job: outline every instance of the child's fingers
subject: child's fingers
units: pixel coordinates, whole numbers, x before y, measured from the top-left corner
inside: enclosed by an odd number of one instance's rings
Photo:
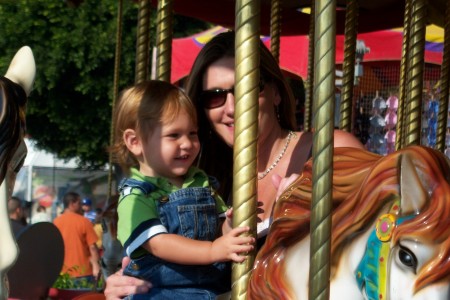
[[[236,237],[236,244],[239,245],[250,245],[255,243],[255,238],[251,237]]]
[[[236,253],[247,253],[253,250],[255,246],[247,244],[245,245],[241,245],[237,247],[237,249]]]
[[[251,227],[245,226],[241,227],[238,227],[234,228],[231,232],[233,236],[239,236],[237,235],[241,234],[245,232],[247,232],[251,229],[249,228]]]
[[[233,214],[233,208],[229,208],[225,213],[226,217],[231,218]]]
[[[244,262],[246,260],[246,256],[239,255],[235,253],[233,253],[230,258],[231,260],[235,262],[240,263]]]

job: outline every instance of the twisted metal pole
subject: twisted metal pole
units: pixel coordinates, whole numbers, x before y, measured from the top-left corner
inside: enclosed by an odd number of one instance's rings
[[[116,102],[118,97],[119,89],[120,65],[121,60],[122,36],[122,26],[123,14],[122,10],[123,6],[123,0],[118,0],[117,23],[116,38],[115,59],[114,74],[113,93],[113,97],[111,107],[111,115],[114,114]],[[113,153],[109,152],[109,160],[108,183],[108,202],[111,198],[112,194],[113,171],[112,154]],[[110,135],[110,139],[109,144],[112,145],[114,144],[114,129],[115,125],[114,122],[114,118],[111,118]]]
[[[317,0],[315,12],[315,36],[314,41],[315,45],[314,64],[314,100],[313,104],[314,120],[313,151],[314,162],[313,167],[313,181],[311,217],[310,271],[309,276],[309,299],[329,299],[331,233],[332,171],[334,117],[335,90],[336,17],[336,0]]]
[[[235,91],[235,123],[233,155],[234,162],[233,173],[233,208],[234,212],[233,227],[244,226],[249,226],[251,235],[256,236],[257,172],[257,147],[259,102],[258,104],[260,73],[259,69],[260,59],[259,50],[260,0],[236,0],[236,55],[235,62],[236,66]],[[246,299],[248,282],[252,271],[256,253],[254,249],[243,263],[232,263],[232,299]]]
[[[156,39],[157,55],[156,78],[163,81],[170,82],[171,68],[172,43],[173,29],[173,0],[158,0],[157,21],[157,35]]]
[[[405,114],[407,99],[407,82],[409,66],[408,61],[409,53],[410,29],[411,0],[405,0],[404,23],[403,33],[402,50],[402,55],[400,69],[400,73],[398,105],[397,115],[396,134],[395,149],[400,150],[404,145],[404,138],[405,134],[404,121],[406,113]]]
[[[311,131],[311,126],[312,120],[311,122],[312,113],[311,115],[314,90],[314,43],[315,21],[314,15],[315,13],[315,1],[311,1],[310,23],[309,32],[308,62],[308,70],[306,89],[306,97],[304,107],[304,118],[303,131],[307,132]]]
[[[424,56],[425,44],[426,16],[427,7],[426,6],[426,0],[415,0],[412,2],[411,17],[411,32],[410,44],[408,48],[410,52],[409,60],[410,68],[408,79],[408,85],[409,89],[407,99],[406,107],[405,123],[404,125],[406,130],[405,139],[405,146],[412,145],[420,145],[421,133],[421,118],[423,91]]]
[[[345,26],[344,58],[343,69],[343,81],[342,94],[340,108],[340,123],[339,125],[340,129],[348,132],[352,132],[352,122],[353,94],[355,74],[355,67],[356,45],[357,39],[358,13],[358,0],[349,0],[347,2]]]
[[[445,144],[447,125],[449,101],[449,91],[450,69],[450,3],[447,2],[445,17],[444,34],[444,41],[443,60],[441,68],[440,90],[439,97],[439,106],[438,121],[437,134],[436,149],[444,153],[445,148]]]
[[[278,63],[279,63],[280,53],[280,46],[281,24],[281,0],[272,0],[271,3],[271,29],[270,27],[271,33],[271,52],[277,62]]]
[[[135,83],[139,83],[144,81],[148,79],[149,65],[149,58],[150,40],[149,36],[150,30],[150,18],[151,14],[150,5],[150,0],[140,0],[139,3],[138,20],[137,35],[136,58]]]

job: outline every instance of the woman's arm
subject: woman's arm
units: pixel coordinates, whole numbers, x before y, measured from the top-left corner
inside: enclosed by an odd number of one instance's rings
[[[249,227],[239,227],[232,230],[228,233],[220,237],[213,242],[193,240],[176,234],[160,234],[147,241],[143,246],[147,251],[164,260],[174,263],[189,265],[205,265],[218,262],[231,260],[235,262],[242,262],[247,258],[239,254],[251,251],[253,248],[254,238],[246,236],[238,236],[241,234],[249,231]]]
[[[352,134],[348,132],[340,130],[334,130],[334,147],[346,147],[359,148],[364,149],[364,147],[362,143]]]

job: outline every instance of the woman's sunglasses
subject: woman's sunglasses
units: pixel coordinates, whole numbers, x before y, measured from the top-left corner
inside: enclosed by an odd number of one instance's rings
[[[217,89],[205,90],[201,92],[200,97],[200,102],[204,108],[209,109],[217,108],[222,106],[225,104],[227,97],[228,93],[230,93],[234,95],[234,85],[232,88],[228,89]],[[262,92],[264,89],[265,84],[263,79],[261,79],[259,85],[260,92]]]

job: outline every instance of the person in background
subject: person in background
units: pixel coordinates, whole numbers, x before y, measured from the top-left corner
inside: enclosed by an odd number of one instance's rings
[[[82,208],[84,216],[90,220],[92,224],[95,224],[96,217],[97,213],[92,208],[92,200],[89,198],[83,198],[82,201]]]
[[[49,216],[46,211],[46,209],[44,206],[40,205],[39,205],[36,210],[36,212],[32,215],[31,219],[31,223],[34,224],[40,222],[49,222],[51,221]]]
[[[98,237],[98,240],[96,244],[98,249],[99,249],[100,256],[101,258],[103,250],[102,239],[103,235],[102,216],[103,212],[101,208],[96,208],[95,213],[96,211],[96,215],[94,223],[94,230],[96,233]]]
[[[64,212],[53,221],[61,233],[64,243],[64,263],[61,273],[67,273],[73,278],[81,280],[86,279],[90,282],[94,282],[100,272],[99,255],[96,243],[98,238],[93,228],[93,224],[86,218],[82,215],[81,204],[81,199],[80,195],[74,192],[69,192],[63,196],[63,203],[65,208]]]
[[[25,220],[23,205],[23,201],[19,198],[15,196],[12,196],[8,201],[8,212],[12,230],[15,237],[17,238],[20,233],[26,228],[27,224]]]

